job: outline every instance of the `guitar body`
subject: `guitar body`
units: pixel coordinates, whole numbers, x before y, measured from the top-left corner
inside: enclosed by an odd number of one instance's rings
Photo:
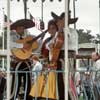
[[[45,31],[41,33],[41,34],[34,38],[31,36],[27,36],[27,37],[22,39],[16,40],[16,43],[20,43],[23,44],[23,48],[15,48],[11,50],[12,54],[17,58],[21,60],[25,60],[29,58],[30,58],[31,54],[32,56],[32,51],[38,48],[39,46],[37,41],[35,41],[43,35],[44,36],[47,31],[46,29]]]
[[[32,53],[32,51],[31,50],[27,51],[28,50],[17,48],[15,48],[11,50],[12,54],[18,59],[21,60],[25,60],[31,57]]]
[[[34,50],[38,48],[38,44],[37,41],[33,41],[32,43],[26,43],[32,41],[33,39],[33,37],[31,36],[27,36],[26,38],[22,39],[16,40],[16,43],[20,43],[25,45],[24,46],[27,44],[32,45],[28,48],[31,49],[33,49]]]
[[[31,56],[32,52],[32,50],[34,50],[38,48],[38,44],[37,41],[31,42],[33,43],[28,43],[28,42],[32,41],[33,38],[30,36],[26,37],[27,38],[17,40],[16,43],[22,43],[23,44],[23,48],[15,48],[11,50],[12,54],[18,59],[23,60],[27,59]]]
[[[39,46],[37,41],[36,41],[32,43],[31,49],[34,50],[38,48]]]

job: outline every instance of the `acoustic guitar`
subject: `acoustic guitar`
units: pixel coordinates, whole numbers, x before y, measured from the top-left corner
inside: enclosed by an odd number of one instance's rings
[[[38,42],[36,40],[42,36],[44,36],[47,32],[49,30],[45,30],[45,31],[41,33],[41,34],[34,38],[31,36],[27,36],[26,38],[17,40],[16,43],[22,43],[23,44],[23,48],[13,48],[11,51],[14,56],[18,59],[21,60],[25,60],[31,57],[32,53],[32,51],[38,48]]]

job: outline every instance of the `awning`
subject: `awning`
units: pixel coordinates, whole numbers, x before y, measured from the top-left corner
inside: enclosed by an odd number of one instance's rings
[[[27,1],[29,0],[23,0],[24,6],[25,19],[26,19],[27,13]],[[35,2],[39,0],[31,0],[35,3]],[[42,2],[48,1],[47,0],[42,0]],[[55,1],[53,0],[49,0],[51,2]],[[21,0],[16,0],[19,2]],[[60,2],[63,0],[58,0]],[[12,1],[14,0],[10,0]]]
[[[31,0],[35,3],[35,2],[39,0]],[[47,0],[42,0],[42,2],[48,1]],[[53,0],[49,0],[51,2],[55,1]],[[21,0],[16,0],[19,2]],[[63,0],[58,0],[60,2]],[[29,1],[27,0],[22,0],[25,1]],[[12,1],[14,0],[10,0]]]

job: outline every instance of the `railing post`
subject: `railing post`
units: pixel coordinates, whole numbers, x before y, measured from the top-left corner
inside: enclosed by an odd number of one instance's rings
[[[65,42],[64,40],[65,44],[65,100],[68,100],[68,81],[69,83],[68,78],[69,69],[68,62],[68,35],[69,31],[68,26],[68,0],[65,0],[65,33],[64,31],[65,35]]]
[[[10,100],[10,25],[8,25],[7,28],[7,100]],[[11,22],[10,21],[10,0],[7,0],[7,17],[8,15],[7,19],[7,23]]]

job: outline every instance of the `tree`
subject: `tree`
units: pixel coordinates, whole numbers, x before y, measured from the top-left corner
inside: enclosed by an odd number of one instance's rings
[[[93,42],[97,44],[98,42],[100,45],[100,34],[96,34],[95,38],[92,39]]]
[[[0,50],[2,47],[2,37],[0,35]]]
[[[82,43],[90,43],[92,41],[90,40],[94,38],[95,37],[90,34],[91,32],[91,30],[86,30],[86,31],[85,33],[84,29],[80,29],[76,31],[78,32],[78,38],[79,44]]]
[[[4,35],[4,49],[7,49],[7,30],[5,28]],[[2,49],[2,35],[0,38],[0,49]]]

